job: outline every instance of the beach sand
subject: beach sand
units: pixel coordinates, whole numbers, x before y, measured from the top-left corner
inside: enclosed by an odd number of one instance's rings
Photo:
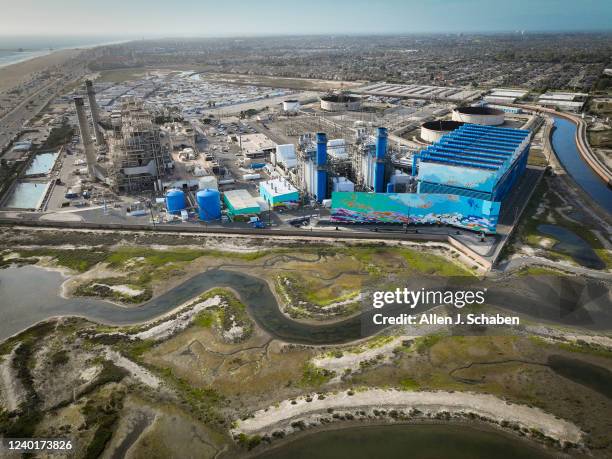
[[[32,73],[39,72],[54,66],[61,65],[68,60],[78,55],[83,50],[77,49],[68,49],[64,50],[59,50],[44,56],[37,57],[26,61],[20,62],[0,68],[0,92],[8,90],[16,86],[20,83],[29,80]]]

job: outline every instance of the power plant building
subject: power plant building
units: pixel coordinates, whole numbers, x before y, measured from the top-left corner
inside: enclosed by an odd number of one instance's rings
[[[275,155],[276,164],[280,164],[283,168],[287,170],[296,167],[298,163],[296,155],[295,144],[283,144],[276,146],[276,157]]]
[[[167,153],[163,154],[160,138],[160,128],[153,123],[151,114],[145,109],[141,101],[129,96],[121,99],[121,125],[116,131],[110,150],[111,165],[109,173],[113,188],[120,192],[137,192],[147,190],[160,189],[159,179],[166,174],[166,170],[171,161]]]
[[[361,187],[375,192],[361,192],[341,191],[335,184],[332,194],[331,221],[338,223],[360,223],[445,224],[490,234],[496,232],[501,203],[525,171],[531,137],[530,131],[469,124],[463,124],[426,149],[413,155],[412,173],[417,182],[417,192],[396,193],[399,181],[393,177],[407,178],[405,174],[392,174],[386,184],[385,157],[387,136],[384,128],[379,128],[375,146],[366,150],[362,157],[367,169],[361,172],[373,186]]]
[[[285,179],[271,179],[273,180],[263,181],[259,183],[259,189],[260,195],[268,204],[272,208],[280,206],[296,206],[299,202],[299,191]]]
[[[257,215],[261,212],[259,204],[256,198],[252,196],[246,189],[237,189],[235,190],[230,190],[223,193],[223,200],[227,208],[228,215],[232,218],[239,216]]]
[[[448,135],[442,137],[440,141],[415,155],[413,160],[418,170],[418,193],[454,194],[492,201],[499,201],[504,198],[512,186],[525,170],[529,152],[530,130],[510,129],[466,124],[460,127]]]

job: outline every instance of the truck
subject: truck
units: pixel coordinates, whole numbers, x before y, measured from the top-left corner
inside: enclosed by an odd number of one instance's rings
[[[251,227],[256,228],[265,228],[265,224],[261,221],[259,217],[255,216],[251,217],[250,216],[249,224]]]

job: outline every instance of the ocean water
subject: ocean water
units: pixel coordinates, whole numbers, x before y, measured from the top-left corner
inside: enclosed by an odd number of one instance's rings
[[[100,45],[124,42],[130,39],[125,37],[101,36],[0,36],[0,68],[20,62],[49,54],[54,51],[62,49],[91,47]]]

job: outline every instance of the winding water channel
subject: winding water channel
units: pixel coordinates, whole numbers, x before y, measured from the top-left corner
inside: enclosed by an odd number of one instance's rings
[[[29,265],[20,267],[10,267],[0,271],[0,341],[40,321],[57,316],[81,316],[103,324],[124,325],[140,323],[158,317],[213,287],[230,287],[236,291],[259,326],[275,337],[289,342],[313,344],[331,344],[348,342],[372,335],[384,328],[371,326],[371,315],[380,311],[365,310],[362,314],[343,321],[330,324],[308,324],[290,319],[282,313],[273,294],[264,280],[244,273],[221,269],[212,269],[193,276],[176,287],[140,306],[121,307],[100,299],[86,298],[63,298],[59,293],[65,278],[60,273]],[[539,320],[598,329],[612,328],[611,293],[609,284],[578,278],[536,277],[522,276],[502,282],[482,281],[472,279],[458,278],[452,286],[448,278],[418,278],[409,288],[418,289],[429,284],[448,289],[487,289],[486,302]],[[425,306],[410,310],[404,306],[390,305],[385,307],[388,312],[418,313],[427,310]],[[471,330],[462,330],[468,335]]]
[[[578,150],[575,139],[576,132],[577,128],[575,124],[570,121],[560,117],[554,116],[555,129],[552,132],[552,145],[557,156],[564,167],[569,174],[578,184],[588,194],[603,208],[608,212],[612,214],[612,191],[600,177],[596,175],[588,165],[583,160]]]

